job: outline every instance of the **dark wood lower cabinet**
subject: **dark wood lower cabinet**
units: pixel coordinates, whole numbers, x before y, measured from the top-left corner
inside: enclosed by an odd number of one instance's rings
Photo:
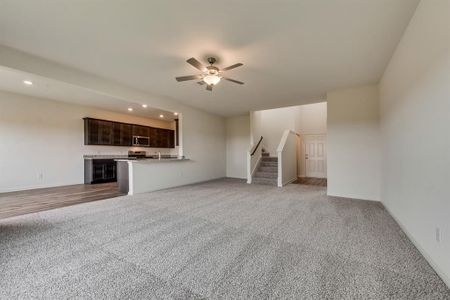
[[[84,164],[84,174],[85,180],[83,181],[87,184],[110,182],[117,181],[117,165],[115,160],[111,159],[85,159]]]
[[[175,131],[170,129],[157,128],[146,126],[110,121],[88,118],[84,118],[84,123],[85,145],[100,145],[123,146],[132,146],[133,137],[136,136],[149,138],[149,146],[145,147],[162,148],[175,148]]]

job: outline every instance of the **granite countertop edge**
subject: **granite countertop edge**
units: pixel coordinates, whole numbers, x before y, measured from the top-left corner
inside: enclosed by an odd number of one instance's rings
[[[105,159],[124,160],[136,160],[135,158],[131,158],[127,155],[83,155],[84,160],[101,159]],[[176,156],[166,155],[161,155],[161,160],[169,160],[171,159],[176,160],[181,159]],[[157,156],[149,156],[144,159],[138,159],[141,160],[158,160]]]
[[[159,159],[155,158],[139,159],[134,159],[122,158],[118,158],[120,159],[115,159],[115,161],[121,161],[135,163],[157,163],[168,162],[187,161],[191,159],[185,158],[165,158]]]

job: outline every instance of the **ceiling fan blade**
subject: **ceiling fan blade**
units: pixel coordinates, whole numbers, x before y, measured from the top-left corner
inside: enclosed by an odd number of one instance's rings
[[[241,85],[245,83],[243,82],[232,79],[224,77],[222,78],[224,79],[238,84],[242,84]]]
[[[176,77],[176,80],[180,82],[181,81],[194,80],[203,78],[200,76],[202,75],[189,75],[191,76],[186,76]]]
[[[239,63],[232,65],[221,70],[222,71],[226,71],[239,67],[243,65],[242,63]]]
[[[212,85],[207,85],[206,88],[206,90],[211,91],[212,91],[213,87]]]
[[[206,68],[205,67],[204,65],[194,58],[193,57],[189,59],[186,62],[190,64],[194,67],[203,72],[204,72]]]

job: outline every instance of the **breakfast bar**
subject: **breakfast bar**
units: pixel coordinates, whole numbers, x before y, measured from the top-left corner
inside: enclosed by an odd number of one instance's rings
[[[183,157],[167,157],[163,158],[155,158],[133,159],[126,158],[116,159],[117,165],[117,179],[119,186],[119,190],[123,193],[130,195],[158,190],[177,186],[185,184],[183,178],[186,178],[183,171],[187,166],[187,164],[192,164],[192,161]]]

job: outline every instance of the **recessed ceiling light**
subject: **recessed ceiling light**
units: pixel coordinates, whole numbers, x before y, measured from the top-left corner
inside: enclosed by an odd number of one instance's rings
[[[129,112],[133,111],[133,108],[128,108],[128,111],[131,111]]]
[[[175,114],[173,115],[178,116],[178,113],[176,112],[173,113]]]
[[[24,80],[23,83],[27,85],[32,85],[33,83],[32,82],[28,80]]]
[[[147,104],[142,104],[143,109],[144,108],[147,108],[148,107]]]
[[[161,118],[164,118],[164,115],[162,114],[161,113],[159,117]]]

